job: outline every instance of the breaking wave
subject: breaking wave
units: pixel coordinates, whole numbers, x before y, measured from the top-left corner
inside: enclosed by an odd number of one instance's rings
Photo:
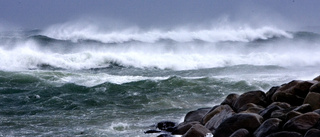
[[[22,31],[13,33],[1,32],[0,53],[1,57],[0,64],[0,70],[18,70],[41,69],[69,69],[76,70],[102,68],[115,67],[155,68],[162,69],[185,70],[231,66],[244,64],[249,65],[274,65],[284,67],[315,66],[320,65],[320,60],[316,57],[320,56],[319,34],[308,32],[290,32],[273,27],[265,26],[258,28],[242,27],[238,28],[226,27],[221,27],[202,29],[183,29],[179,28],[168,30],[162,29],[156,29],[144,30],[136,28],[131,28],[112,30],[108,31],[92,25],[86,26],[66,24],[58,26],[53,26],[45,30]]]

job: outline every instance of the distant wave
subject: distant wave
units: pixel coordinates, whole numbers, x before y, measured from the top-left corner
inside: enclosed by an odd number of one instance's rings
[[[59,27],[53,27],[42,31],[38,30],[25,31],[12,33],[6,32],[1,32],[0,39],[0,53],[1,57],[0,64],[0,70],[18,70],[41,69],[70,69],[74,70],[91,69],[97,69],[115,67],[154,68],[163,69],[184,70],[209,68],[229,66],[245,64],[250,65],[274,65],[284,67],[309,66],[320,65],[320,60],[316,57],[320,56],[320,34],[309,32],[291,32],[267,26],[253,29],[248,27],[233,29],[226,27],[197,30],[183,29],[174,29],[166,31],[159,29],[149,30],[129,29],[109,31],[98,31],[98,28],[83,28],[67,26],[61,26]]]
[[[266,26],[258,28],[243,27],[237,28],[225,27],[221,27],[201,29],[178,29],[164,30],[158,29],[142,30],[138,28],[129,28],[117,30],[107,31],[102,31],[98,28],[94,26],[88,26],[86,27],[74,25],[63,25],[59,26],[54,26],[50,28],[45,30],[42,34],[48,37],[60,40],[70,40],[74,42],[86,40],[94,41],[98,41],[104,43],[125,43],[135,41],[140,42],[151,43],[155,43],[163,40],[167,40],[177,42],[192,42],[196,41],[211,42],[222,42],[226,41],[241,42],[248,42],[258,40],[265,40],[273,38],[281,37],[288,38],[292,38],[292,34],[280,29],[275,28]]]

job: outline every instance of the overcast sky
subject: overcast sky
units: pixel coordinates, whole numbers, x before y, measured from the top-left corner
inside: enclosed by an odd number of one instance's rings
[[[104,0],[19,0],[0,0],[0,25],[8,24],[23,28],[43,28],[54,24],[66,22],[86,17],[110,19],[140,26],[176,26],[180,24],[199,24],[216,20],[218,18],[226,17],[232,21],[238,21],[247,22],[260,20],[262,22],[277,22],[280,20],[286,23],[294,24],[302,26],[319,26],[320,20],[320,0]]]

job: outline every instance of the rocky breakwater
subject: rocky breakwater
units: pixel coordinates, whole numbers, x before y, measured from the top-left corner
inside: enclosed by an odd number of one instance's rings
[[[157,133],[156,136],[163,137],[169,137],[173,135],[181,135],[184,137],[202,137],[206,136],[223,137],[320,137],[320,75],[316,78],[309,81],[294,80],[279,86],[273,87],[268,91],[266,93],[262,91],[250,91],[240,95],[236,94],[229,94],[222,103],[211,108],[202,108],[187,113],[183,122],[178,124],[173,122],[167,121],[159,122],[155,127],[157,128],[146,131],[145,134]]]

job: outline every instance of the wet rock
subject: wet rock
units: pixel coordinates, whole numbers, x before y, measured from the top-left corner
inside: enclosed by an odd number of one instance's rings
[[[247,103],[249,104],[243,105],[240,109],[239,107],[239,111],[238,109],[239,113],[255,113],[259,114],[259,111],[260,113],[263,109],[264,111],[264,108],[255,104],[251,103]]]
[[[278,132],[280,128],[281,130],[280,123],[283,121],[277,118],[271,118],[263,122],[257,130],[253,133],[254,135],[254,137],[264,137],[272,133],[277,132]]]
[[[192,126],[182,137],[203,137],[207,135],[205,134],[211,133],[211,131],[204,127],[204,126],[200,124],[196,124]]]
[[[320,137],[320,130],[318,129],[313,129],[315,128],[308,130],[305,135],[304,137]]]
[[[270,118],[278,118],[284,121],[285,119],[286,121],[287,113],[288,113],[292,110],[290,109],[284,109],[280,110],[276,110],[271,113]]]
[[[250,137],[250,132],[247,130],[243,128],[236,130],[235,132],[230,135],[230,137]]]
[[[244,93],[238,97],[238,98],[234,104],[233,103],[233,107],[238,111],[236,112],[240,112],[238,110],[244,105],[249,104],[247,103],[251,103],[265,107],[267,104],[266,100],[266,96],[264,92],[260,91],[250,91],[245,93]]]
[[[273,94],[272,99],[273,102],[286,102],[291,105],[296,106],[298,106],[302,104],[304,99],[308,93],[309,92],[309,88],[316,82],[310,81],[299,81],[295,80],[283,85]]]
[[[239,95],[234,93],[230,94],[229,94],[221,104],[222,105],[228,105],[232,107],[236,100],[238,99]]]
[[[317,124],[318,121],[320,117],[320,115],[314,112],[310,112],[303,114],[299,116],[293,118],[288,121],[283,125],[283,129],[289,131],[296,131],[301,133],[305,133],[305,132],[316,124]]]
[[[208,112],[203,118],[202,121],[203,125],[204,125],[214,116],[219,113],[223,111],[227,111],[223,113],[229,112],[233,112],[233,109],[228,105],[220,105],[214,108],[213,109],[213,110]]]
[[[284,102],[274,102],[269,105],[267,108],[261,111],[260,114],[264,119],[267,119],[271,117],[272,114],[273,113],[273,117],[275,117],[275,113],[279,113],[280,112],[283,113],[284,116],[286,114],[280,111],[283,111],[290,108],[290,105],[288,103],[284,103]],[[275,113],[273,113],[274,111],[279,111],[279,112],[275,112]]]
[[[314,112],[319,114],[320,116],[320,109],[317,109],[312,112]]]
[[[196,124],[200,124],[201,123],[197,121],[194,121],[190,122],[186,122],[180,123],[177,127],[176,125],[175,130],[173,130],[172,134],[175,135],[182,135],[186,133],[192,126]]]
[[[312,80],[316,81],[319,81],[320,83],[320,75],[318,76]]]
[[[176,124],[175,122],[167,121],[161,121],[163,122],[159,122],[156,127],[161,130],[171,132],[173,131]]]
[[[234,132],[239,129],[244,128],[246,129],[250,132],[252,132],[258,128],[261,124],[263,120],[263,119],[260,115],[253,113],[239,113],[241,114],[236,114],[226,119],[219,125],[214,134],[214,136],[221,137],[228,137]]]
[[[160,133],[161,131],[160,130],[152,129],[150,130],[148,130],[144,132],[145,134],[156,133]]]
[[[260,112],[260,115],[265,119],[271,118],[270,117],[272,112],[276,110],[280,110],[281,108],[281,107],[274,105],[270,106],[267,107],[267,108]]]
[[[217,128],[222,122],[223,121],[228,118],[232,116],[234,113],[234,112],[230,106],[228,105],[221,105],[221,107],[219,107],[216,109],[220,111],[216,113],[215,114],[210,120],[206,122],[205,127],[211,131],[212,132],[214,132]]]
[[[295,110],[288,112],[286,115],[286,121],[287,121],[297,116],[302,115],[302,113],[297,111],[293,111]]]
[[[319,129],[320,131],[320,119],[313,128]]]
[[[291,108],[291,105],[285,102],[274,102],[269,105],[275,105],[281,107],[283,109],[287,109]]]
[[[320,109],[320,93],[313,92],[309,92],[305,99],[304,98],[304,102],[302,103],[306,104],[310,104],[311,109],[313,110]]]
[[[304,104],[300,106],[299,106],[292,110],[303,113],[311,112],[312,110],[312,108],[310,104]]]
[[[303,135],[297,132],[283,131],[279,132],[273,133],[265,137],[303,137]]]
[[[320,93],[320,82],[319,82],[315,83],[315,84],[311,86],[309,91],[312,92]]]
[[[167,134],[161,134],[156,137],[173,137],[171,135]]]
[[[184,122],[188,122],[197,121],[201,122],[202,118],[206,115],[211,108],[201,108],[193,111],[191,111],[187,113],[184,119]]]
[[[268,92],[266,92],[266,96],[267,104],[268,104],[272,103],[272,99],[271,99],[273,95],[279,87],[280,86],[276,86],[271,88],[270,88]]]

